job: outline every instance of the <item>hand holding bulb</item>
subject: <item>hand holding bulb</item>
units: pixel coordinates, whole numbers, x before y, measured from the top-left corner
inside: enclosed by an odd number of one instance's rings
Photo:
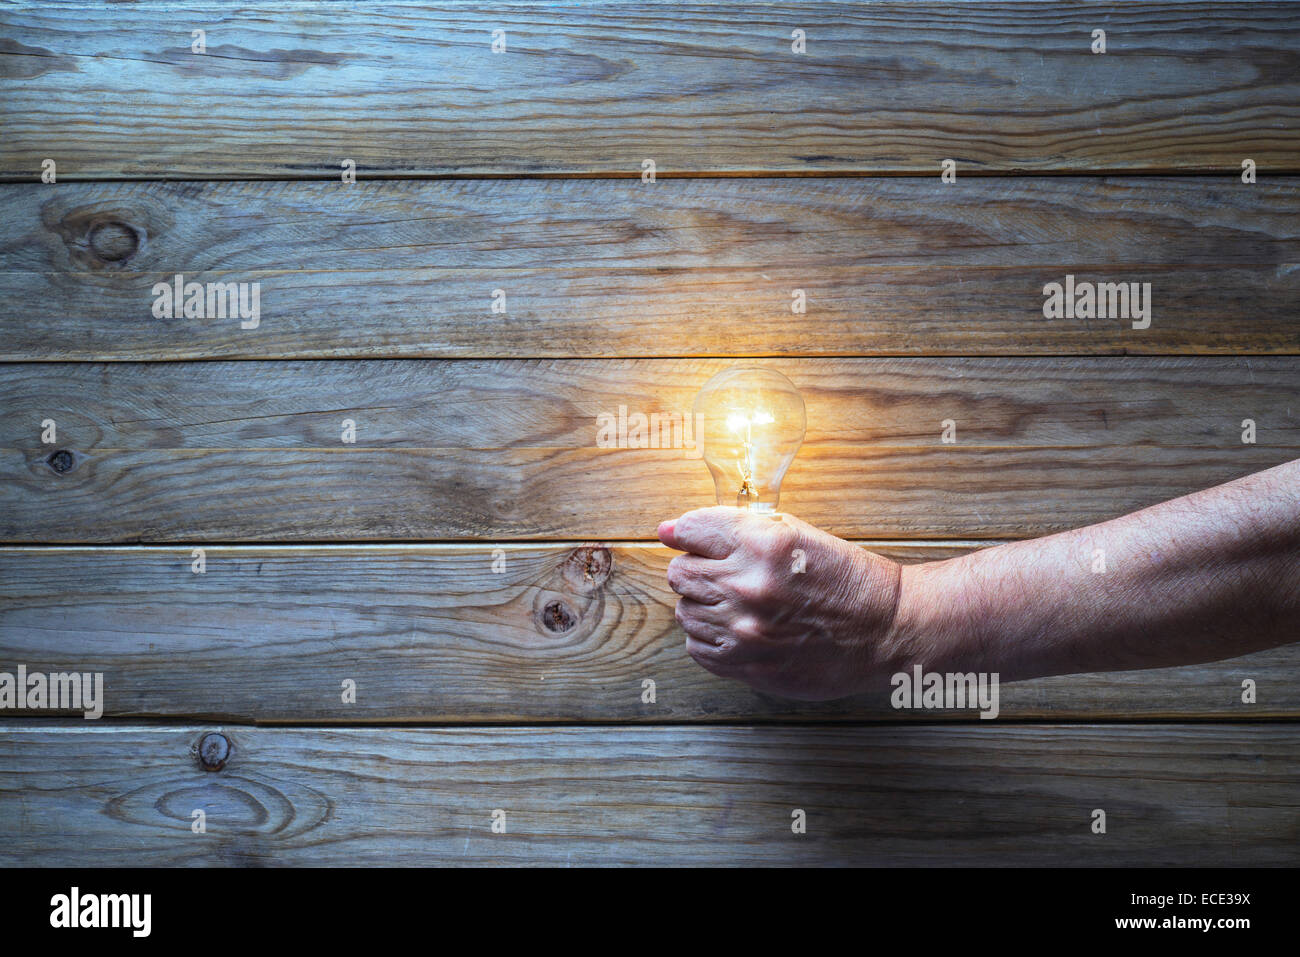
[[[704,451],[721,507],[697,509],[659,526],[658,537],[666,546],[686,552],[669,563],[668,584],[681,597],[675,610],[692,659],[714,674],[744,681],[764,693],[814,701],[887,688],[895,674],[917,668],[961,673],[997,672],[1003,681],[1082,672],[1155,668],[1219,660],[1296,641],[1300,627],[1300,459],[1087,528],[982,549],[945,560],[904,566],[776,511],[781,482],[804,436],[804,403],[789,380],[769,369],[730,369],[708,381],[696,402]],[[1123,560],[1107,575],[1095,574],[1088,559],[1099,541]]]
[[[804,438],[806,423],[803,398],[790,380],[772,369],[740,367],[717,373],[701,390],[694,406],[705,460],[714,480],[719,507],[695,510],[658,528],[663,543],[690,553],[673,559],[668,570],[669,585],[683,596],[677,606],[677,620],[688,633],[687,650],[699,664],[718,675],[740,678],[763,691],[787,697],[817,699],[851,694],[885,681],[892,665],[887,640],[898,590],[899,566],[776,511],[782,481]]]
[[[689,553],[675,557],[668,567],[668,584],[680,597],[675,618],[687,633],[687,651],[696,662],[716,675],[740,679],[761,691],[794,699],[817,700],[884,688],[905,657],[892,630],[899,590],[900,565],[842,540],[785,513],[776,522],[764,511],[731,507],[697,509],[659,526],[658,536],[665,545]]]

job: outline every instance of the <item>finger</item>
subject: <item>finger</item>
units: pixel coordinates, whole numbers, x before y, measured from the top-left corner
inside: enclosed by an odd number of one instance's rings
[[[721,677],[729,677],[734,675],[736,667],[728,662],[725,651],[714,644],[696,639],[692,636],[688,636],[686,643],[686,651],[694,661],[708,671]]]
[[[737,529],[745,514],[741,509],[724,506],[693,510],[672,521],[662,523],[658,530],[659,540],[669,547],[708,558],[719,559],[725,558],[734,551],[737,543]]]
[[[687,597],[683,597],[678,600],[676,612],[679,622],[684,620],[715,626],[720,629],[725,630],[730,628],[732,620],[735,616],[728,606],[721,604],[708,604],[696,601]]]
[[[675,609],[675,619],[687,634],[701,641],[711,643],[725,642],[731,644],[732,640],[725,621],[716,620],[713,615],[717,606],[703,605],[686,598],[680,598]]]
[[[724,592],[715,582],[715,577],[719,570],[719,561],[686,554],[675,557],[669,564],[667,571],[667,580],[671,589],[678,594],[704,604],[711,605],[720,603],[725,596]]]

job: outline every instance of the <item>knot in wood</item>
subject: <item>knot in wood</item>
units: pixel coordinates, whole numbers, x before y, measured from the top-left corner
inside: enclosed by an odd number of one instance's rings
[[[204,735],[200,740],[197,746],[197,753],[200,764],[206,771],[218,771],[223,768],[230,755],[231,747],[228,739],[222,734],[215,732],[211,732]]]
[[[577,623],[577,617],[569,607],[559,600],[552,600],[544,606],[541,617],[543,627],[554,633],[564,633],[573,629]]]
[[[60,449],[52,453],[47,457],[46,462],[53,471],[59,474],[64,474],[70,471],[73,467],[75,463],[74,456],[67,450]]]
[[[603,585],[610,575],[612,568],[612,553],[608,548],[600,546],[583,546],[572,551],[566,559],[563,568],[563,576],[570,586],[581,592],[585,592]]]
[[[128,258],[136,252],[139,246],[139,237],[135,229],[123,222],[113,221],[98,223],[91,228],[88,239],[90,250],[99,260],[106,262],[119,262]]]

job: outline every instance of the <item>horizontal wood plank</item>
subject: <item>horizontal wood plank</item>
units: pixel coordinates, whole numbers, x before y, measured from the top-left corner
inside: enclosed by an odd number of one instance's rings
[[[60,727],[0,725],[0,864],[104,866],[413,865],[692,865],[753,864],[1169,866],[1293,866],[1299,862],[1300,788],[1293,771],[1300,754],[1300,731],[1293,725],[1150,726],[793,728],[319,729],[92,726]],[[221,771],[204,771],[192,751],[206,733],[224,733],[231,749]],[[1107,834],[1092,834],[1093,810],[1106,810]],[[794,810],[806,812],[807,833],[791,833]],[[204,810],[206,833],[192,833],[193,810]],[[492,833],[493,811],[504,811],[506,833]]]
[[[600,447],[600,415],[689,416],[697,389],[726,362],[684,360],[223,362],[146,364],[22,364],[0,367],[0,541],[32,543],[650,538],[659,520],[715,501],[708,472],[679,429],[655,433],[663,448]],[[1300,447],[1299,358],[1176,359],[848,359],[756,360],[782,370],[804,391],[811,428],[783,488],[781,507],[846,538],[1018,538],[1086,524],[1294,459]],[[1257,443],[1242,444],[1242,422],[1256,422]],[[955,422],[956,444],[941,443],[942,422]],[[42,422],[57,425],[56,443],[41,444]],[[356,424],[356,443],[342,441],[346,421]]]
[[[138,16],[126,20],[112,3],[7,9],[0,13],[0,76],[7,80],[0,176],[39,178],[43,158],[55,158],[63,178],[338,178],[342,160],[354,159],[360,175],[640,174],[645,157],[655,160],[660,175],[744,171],[933,172],[949,157],[969,171],[1236,170],[1249,157],[1266,170],[1300,171],[1300,25],[1289,3],[747,3],[550,5],[408,4],[284,4],[265,1],[239,7],[203,2],[132,5]],[[1107,53],[1091,53],[1095,29],[1107,30]],[[206,53],[191,52],[193,29],[205,29]],[[506,52],[492,53],[492,31],[505,30]],[[806,53],[791,51],[795,28],[806,33]]]
[[[641,545],[481,545],[207,547],[201,575],[188,548],[0,548],[0,672],[24,664],[30,673],[102,672],[105,716],[193,718],[239,722],[315,722],[424,721],[457,722],[605,721],[654,722],[778,719],[980,721],[977,711],[898,711],[883,693],[815,704],[781,699],[711,675],[690,661],[673,614],[676,597],[666,585],[667,548]],[[1152,719],[1300,717],[1300,691],[1292,678],[1300,666],[1300,644],[1218,663],[1149,671],[1068,676],[1000,686],[1000,716],[1005,719]],[[866,543],[873,550],[904,562],[949,558],[974,544]],[[1249,678],[1258,686],[1256,703],[1241,703],[1242,681]],[[344,701],[346,681],[355,682],[355,701]],[[653,682],[653,701],[646,700],[646,680]]]
[[[506,357],[549,356],[1300,353],[1300,181],[1288,178],[1249,185],[1199,177],[1103,178],[962,178],[952,187],[931,179],[775,179],[669,180],[651,185],[618,181],[556,180],[323,183],[86,183],[0,186],[0,359],[141,359],[387,356]],[[1134,330],[1131,317],[1045,318],[1043,288],[1069,274],[1081,282],[1150,282],[1151,327]],[[246,329],[236,317],[156,317],[154,286],[178,275],[197,283],[258,283],[259,325]],[[804,290],[806,313],[792,313],[795,289]],[[494,313],[494,290],[506,297]]]

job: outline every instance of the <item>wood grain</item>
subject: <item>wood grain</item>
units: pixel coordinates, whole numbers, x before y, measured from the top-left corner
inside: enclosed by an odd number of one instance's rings
[[[205,573],[193,573],[190,548],[0,548],[0,671],[24,663],[30,672],[102,672],[105,716],[192,718],[241,722],[437,721],[442,722],[802,720],[944,720],[981,722],[975,711],[897,711],[883,693],[818,704],[780,699],[710,675],[687,657],[664,573],[673,553],[657,545],[500,545],[488,542],[461,546],[300,546],[205,548]],[[1000,712],[1003,719],[1246,719],[1300,716],[1300,694],[1291,678],[1300,666],[1300,644],[1214,664],[1139,672],[1081,675],[1001,685]],[[901,561],[936,560],[962,553],[974,544],[867,543],[867,547]],[[1257,683],[1257,703],[1241,703],[1242,680]],[[344,704],[341,688],[348,679],[356,683],[356,701]],[[654,682],[654,702],[643,700],[646,679]]]
[[[658,520],[714,500],[703,464],[681,449],[598,449],[600,412],[682,413],[728,355],[782,369],[805,391],[811,428],[781,506],[902,561],[938,560],[980,545],[1094,522],[1300,456],[1300,5],[1281,3],[861,3],[222,5],[182,2],[0,9],[0,362],[0,492],[0,655],[0,670],[103,671],[105,721],[9,712],[0,724],[0,866],[480,864],[1290,865],[1300,864],[1300,724],[1296,674],[1300,645],[1188,668],[1037,680],[1001,687],[1002,725],[959,712],[894,712],[881,695],[820,704],[782,701],[707,674],[685,656],[664,574],[671,552],[647,543]],[[1044,319],[1043,286],[1064,278],[1152,283],[1154,321]],[[174,277],[261,284],[262,322],[153,317],[153,285]],[[202,770],[194,746],[215,730],[234,746],[222,770]],[[58,161],[58,184],[38,183],[45,158]],[[807,30],[808,54],[789,52],[793,28]],[[359,183],[339,183],[341,160],[356,161]],[[792,809],[807,810],[808,834],[791,834]],[[1096,27],[1108,31],[1108,53],[1088,52]],[[1107,810],[1108,834],[1090,832],[1093,808]],[[806,290],[808,314],[791,314],[791,290]],[[943,159],[958,161],[956,185],[938,180]],[[1258,682],[1258,704],[1240,703],[1243,679]],[[507,810],[508,834],[490,832],[494,808]],[[1258,423],[1258,445],[1240,443],[1245,418]],[[207,30],[207,54],[189,52],[195,28]],[[191,572],[192,546],[205,547],[206,573]],[[1258,163],[1259,183],[1239,181],[1245,158]],[[939,443],[946,418],[957,422],[958,444]],[[639,182],[644,158],[656,161],[658,183]],[[1176,723],[1033,725],[1038,720]],[[190,832],[193,809],[207,812],[207,834]],[[508,52],[490,52],[494,28],[506,30]]]
[[[0,357],[7,359],[139,359],[387,356],[508,357],[550,356],[1291,353],[1299,351],[1300,180],[1264,180],[1252,186],[1203,177],[1087,178],[962,178],[952,187],[933,179],[773,179],[667,180],[652,185],[612,180],[525,180],[328,183],[84,183],[0,186],[0,288]],[[1043,287],[1070,274],[1090,282],[1151,282],[1151,328],[1136,331],[1127,319],[1044,318]],[[179,273],[189,281],[260,283],[261,325],[248,331],[232,318],[155,318],[153,286]],[[806,293],[806,314],[791,313],[794,289]],[[506,295],[505,313],[491,311],[497,288]]]
[[[688,448],[598,448],[597,421],[601,413],[689,414],[696,390],[726,363],[714,360],[414,361],[17,365],[0,367],[0,539],[10,542],[154,542],[649,538],[660,520],[715,500],[706,468]],[[804,392],[811,429],[782,490],[782,507],[847,538],[1018,538],[1096,521],[1296,458],[1300,446],[1299,359],[1275,357],[1179,359],[855,359],[758,360],[784,371]],[[1258,444],[1242,445],[1240,424],[1248,417],[1258,424]],[[40,444],[41,422],[57,423],[57,445]],[[956,422],[957,444],[940,443],[944,419]],[[342,442],[343,421],[356,424],[356,444]]]
[[[8,179],[39,178],[43,158],[57,158],[64,179],[338,178],[343,159],[355,160],[360,176],[587,174],[640,176],[642,159],[654,158],[660,175],[747,172],[938,172],[941,160],[954,157],[965,171],[1213,170],[1231,174],[1249,157],[1267,171],[1300,171],[1300,27],[1291,4],[821,3],[526,5],[367,5],[258,3],[238,8],[199,2],[135,5],[141,16],[125,21],[112,3],[3,11],[0,74],[8,81],[0,171]],[[206,54],[191,53],[191,29],[206,29]],[[1104,56],[1089,50],[1097,27],[1109,34]],[[791,52],[792,29],[807,33],[807,53]],[[492,54],[492,30],[505,30],[507,52]]]
[[[0,730],[0,865],[84,866],[439,865],[716,865],[749,864],[1182,866],[1297,864],[1300,791],[1294,772],[1300,737],[1295,726],[1177,725],[1160,730],[1134,726],[789,728],[229,729],[203,727],[17,726],[7,722]],[[205,732],[225,733],[234,750],[221,771],[203,771],[191,751]],[[1092,811],[1107,813],[1107,834],[1091,833]],[[791,833],[793,810],[806,812],[807,834]],[[190,831],[195,808],[206,812],[206,834]],[[505,811],[506,834],[491,833],[493,810]]]

